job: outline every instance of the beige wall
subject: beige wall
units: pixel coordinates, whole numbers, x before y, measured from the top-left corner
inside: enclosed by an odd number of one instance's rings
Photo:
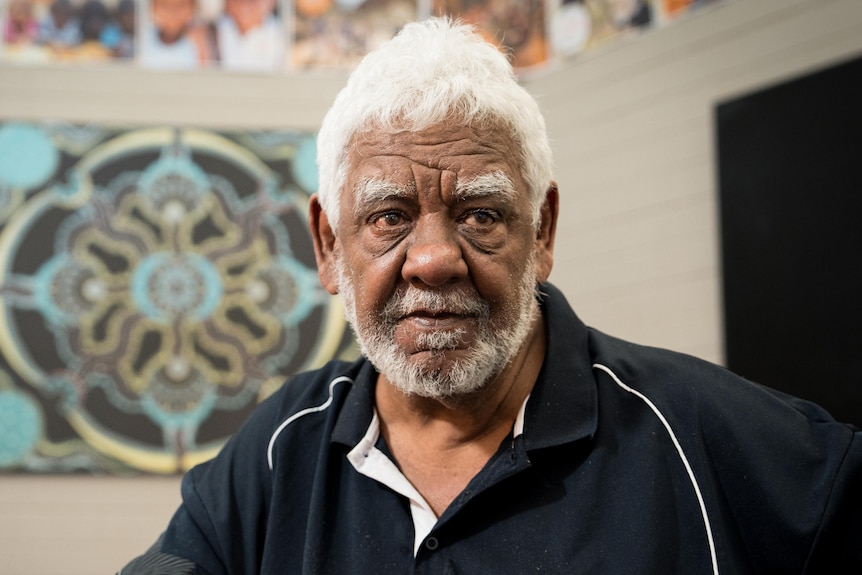
[[[607,46],[526,80],[544,106],[555,149],[562,208],[553,281],[563,288],[584,320],[600,329],[641,342],[669,347],[720,362],[722,358],[720,280],[712,113],[716,102],[862,54],[862,3],[858,0],[724,0],[673,25]],[[198,125],[212,127],[274,127],[315,128],[343,79],[336,76],[273,77],[208,73],[170,74],[115,68],[80,69],[1,66],[0,71],[0,119],[55,119],[117,123]],[[179,499],[177,478],[0,477],[0,575],[109,573],[130,556],[144,549],[158,534]]]
[[[529,87],[544,103],[554,144],[562,204],[554,279],[565,291],[583,320],[601,330],[636,341],[680,350],[720,363],[723,358],[719,247],[713,113],[717,102],[791,78],[862,53],[862,3],[858,0],[727,0],[686,18],[684,22],[591,54],[532,81]]]
[[[179,480],[173,477],[121,478],[77,476],[15,476],[0,478],[0,575],[90,575],[114,573],[135,555],[144,551],[155,541],[180,501]]]

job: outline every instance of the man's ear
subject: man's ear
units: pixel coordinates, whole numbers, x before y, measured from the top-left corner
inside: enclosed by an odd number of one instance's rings
[[[544,203],[540,211],[540,223],[536,233],[536,265],[537,279],[541,284],[549,278],[553,264],[553,253],[559,208],[559,195],[556,182],[552,181],[547,192]]]
[[[319,277],[322,285],[330,294],[334,295],[338,293],[338,277],[335,251],[336,237],[326,214],[319,203],[317,193],[310,198],[308,216],[309,224],[318,270]]]

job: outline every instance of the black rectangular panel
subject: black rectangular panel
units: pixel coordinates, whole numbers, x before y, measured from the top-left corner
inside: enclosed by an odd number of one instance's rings
[[[724,294],[726,359],[729,368],[745,377],[821,404],[839,419],[862,425],[862,57],[719,105],[716,112]]]

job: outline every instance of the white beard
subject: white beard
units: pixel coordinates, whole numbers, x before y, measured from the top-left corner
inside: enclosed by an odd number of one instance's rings
[[[536,297],[537,279],[533,257],[528,261],[513,302],[508,302],[493,319],[490,304],[473,289],[463,290],[431,291],[410,286],[395,293],[379,315],[372,312],[361,319],[356,316],[355,287],[339,256],[337,266],[339,277],[339,291],[342,297],[347,319],[355,334],[363,354],[403,393],[435,399],[462,397],[482,388],[506,368],[524,344],[538,310]],[[416,309],[467,314],[478,318],[478,334],[465,358],[451,361],[444,367],[429,366],[413,359],[394,339],[399,319]],[[418,335],[419,348],[435,352],[456,349],[461,343],[462,334],[457,330],[437,331]]]

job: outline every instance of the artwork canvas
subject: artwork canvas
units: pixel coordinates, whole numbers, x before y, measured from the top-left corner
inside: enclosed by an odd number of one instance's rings
[[[352,358],[357,354],[338,299],[330,296],[319,284],[306,217],[308,197],[317,189],[314,134],[292,131],[262,132],[218,132],[200,129],[162,127],[122,129],[88,125],[7,122],[0,124],[0,470],[43,472],[177,473],[214,455],[252,410],[293,374],[337,357]]]

